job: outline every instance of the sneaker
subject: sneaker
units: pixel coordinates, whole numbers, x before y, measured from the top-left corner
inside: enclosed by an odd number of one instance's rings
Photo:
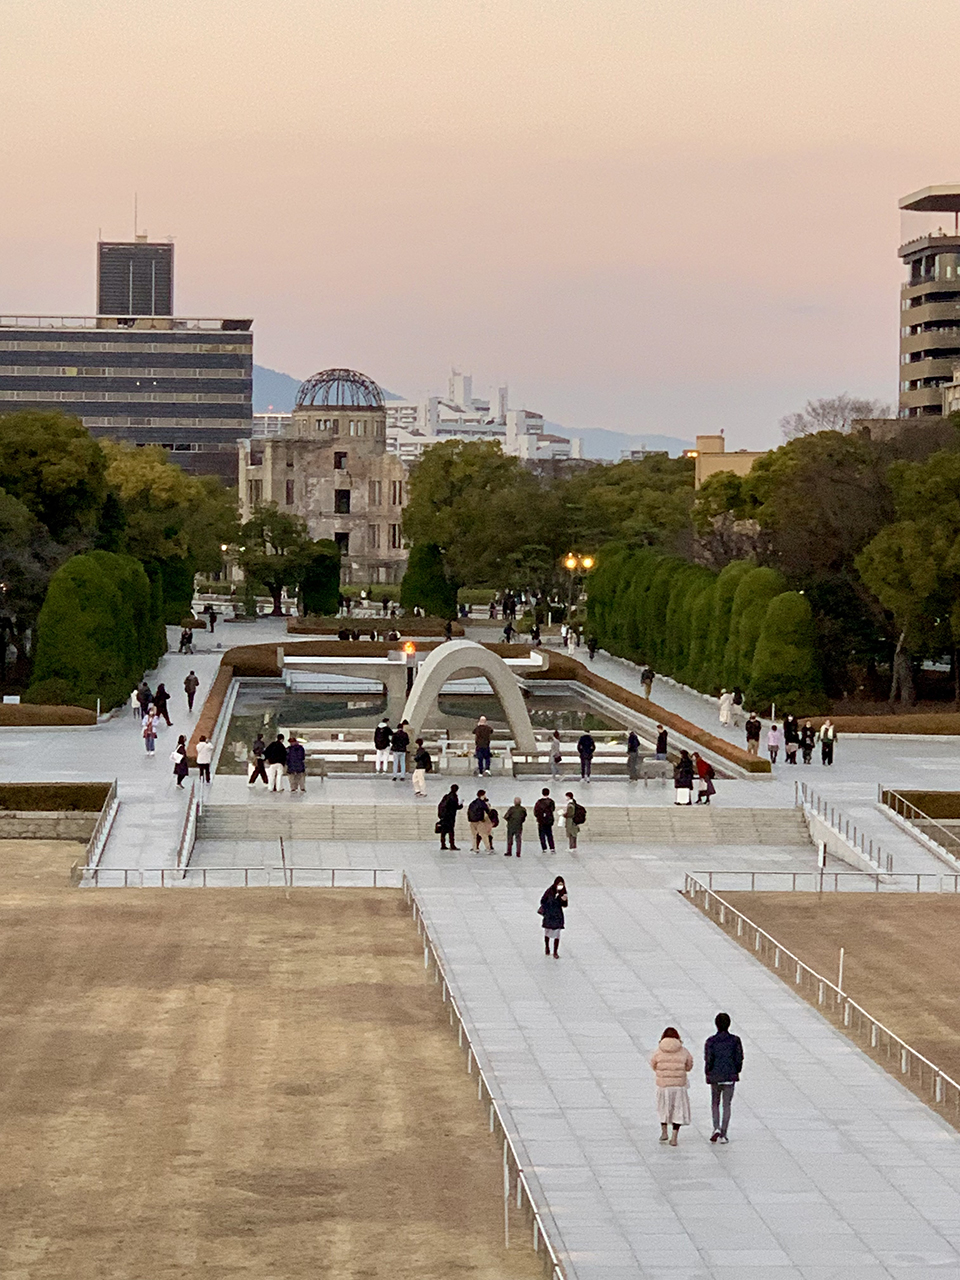
[[[723,1134],[719,1134],[718,1141],[723,1144],[728,1144],[728,1137]]]
[[[710,1139],[710,1143],[715,1143],[719,1140],[721,1136],[719,1131],[715,1131],[712,1135]]]

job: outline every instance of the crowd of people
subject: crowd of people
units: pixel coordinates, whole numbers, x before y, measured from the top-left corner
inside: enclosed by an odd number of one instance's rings
[[[502,826],[507,834],[504,856],[521,858],[528,811],[520,796],[515,796],[511,805],[501,814],[493,805],[486,790],[481,788],[465,807],[472,853],[495,853],[494,834]],[[571,791],[566,792],[560,810],[548,787],[543,787],[533,807],[533,817],[541,851],[556,853],[554,831],[558,817],[562,820],[569,850],[577,850],[580,831],[587,819],[587,811]],[[439,836],[441,850],[459,851],[460,847],[456,842],[456,826],[458,815],[465,808],[458,783],[452,783],[438,804],[436,830]]]
[[[820,745],[821,761],[824,766],[832,766],[837,738],[837,730],[831,719],[826,717],[816,730],[809,718],[801,725],[795,715],[789,714],[783,718],[782,727],[776,722],[771,723],[766,734],[766,748],[771,764],[777,764],[781,748],[784,752],[786,764],[796,765],[799,752],[804,765],[810,765],[816,745]],[[744,723],[747,753],[758,757],[763,729],[762,722],[753,710]],[[721,707],[721,723],[730,723],[724,720]]]
[[[145,678],[131,693],[130,704],[134,719],[138,721],[146,754],[149,759],[156,759],[156,744],[162,723],[172,728],[170,713],[170,694],[161,681],[153,691]],[[190,767],[186,735],[180,734],[170,756],[177,788],[182,789]],[[210,767],[214,752],[214,744],[201,734],[195,749],[195,758],[200,782],[211,782]],[[192,668],[183,682],[188,714],[192,712],[200,681]]]

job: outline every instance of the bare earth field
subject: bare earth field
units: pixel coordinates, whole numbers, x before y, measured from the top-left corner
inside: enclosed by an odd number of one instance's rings
[[[301,1277],[510,1280],[543,1275],[518,1219],[510,1253],[503,1251],[501,1158],[434,987],[425,977],[417,934],[397,890],[76,890],[65,887],[76,845],[0,844],[0,1045],[0,1276],[5,1280],[204,1277],[297,1280]]]
[[[720,895],[822,975],[836,982],[840,946],[845,947],[844,989],[850,997],[954,1079],[960,1079],[960,1003],[956,1000],[960,981],[960,896],[911,894],[826,894],[784,893],[724,893]]]

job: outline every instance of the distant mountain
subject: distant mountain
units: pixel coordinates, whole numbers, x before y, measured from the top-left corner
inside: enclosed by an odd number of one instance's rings
[[[565,436],[581,438],[583,456],[590,459],[619,461],[622,452],[644,448],[651,450],[666,450],[673,458],[693,446],[692,442],[669,436],[652,434],[632,434],[616,432],[600,428],[579,429],[554,423],[546,423],[546,430]]]
[[[273,412],[284,413],[289,412],[293,409],[297,393],[301,384],[301,380],[284,373],[254,364],[253,369],[253,409],[255,413]],[[381,387],[385,400],[398,400],[403,398]]]

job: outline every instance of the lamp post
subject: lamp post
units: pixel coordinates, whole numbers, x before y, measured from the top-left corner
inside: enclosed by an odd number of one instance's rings
[[[575,604],[576,585],[578,576],[589,572],[596,565],[595,557],[588,554],[582,555],[571,552],[563,560],[564,567],[570,572],[570,599],[569,610],[572,615]]]

